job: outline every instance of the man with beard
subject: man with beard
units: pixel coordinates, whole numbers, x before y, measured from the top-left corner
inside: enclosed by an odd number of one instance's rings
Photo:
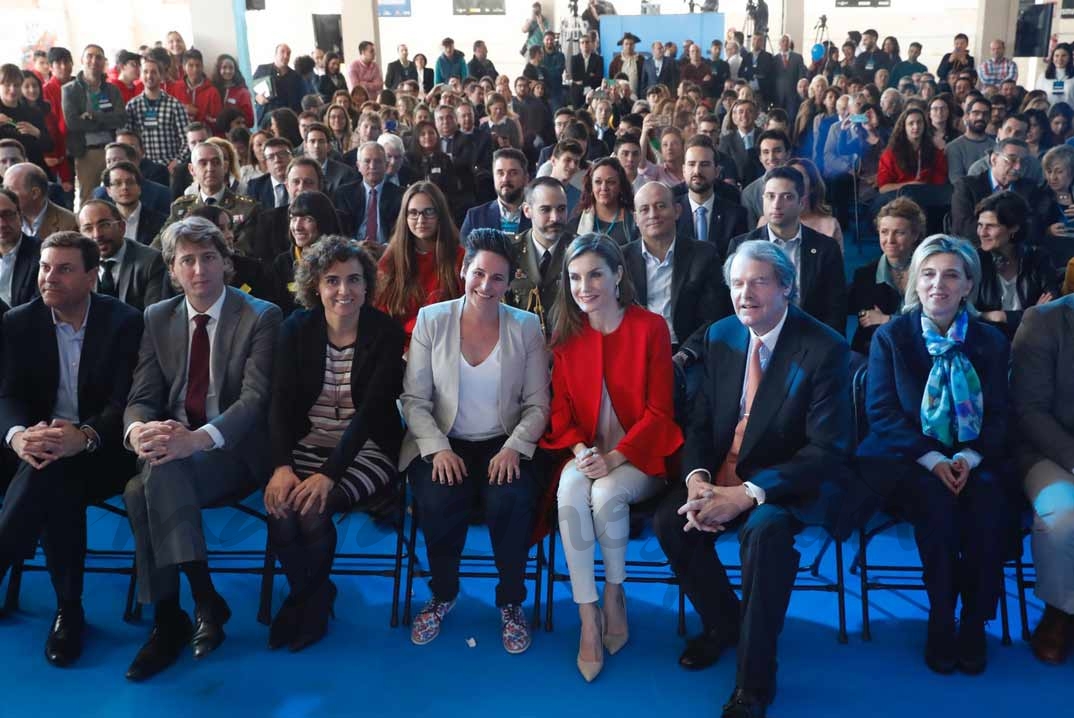
[[[676,223],[683,207],[674,201],[672,190],[660,182],[649,182],[640,189],[635,198],[635,219],[642,238],[624,247],[625,264],[634,286],[637,303],[663,317],[669,329],[673,352],[695,331],[732,313],[728,291],[720,277],[720,256],[713,244],[677,236]]]
[[[480,228],[499,229],[513,236],[522,233],[531,228],[530,219],[523,215],[521,207],[525,188],[529,179],[528,162],[522,152],[513,148],[501,148],[493,154],[493,177],[497,198],[490,202],[472,208],[467,211],[459,236],[464,240],[472,230]]]
[[[678,236],[697,240],[713,244],[721,257],[727,257],[730,240],[748,230],[746,210],[725,194],[727,190],[718,179],[717,153],[710,138],[703,135],[695,135],[687,144],[683,168],[683,173],[689,194],[678,198],[680,209],[677,225]]]
[[[144,245],[149,245],[162,228],[168,216],[147,207],[142,201],[142,191],[145,181],[139,169],[131,162],[123,160],[111,165],[104,173],[103,180],[107,196],[117,208],[125,227],[123,236]]]
[[[565,250],[573,237],[565,231],[568,215],[566,195],[562,183],[553,177],[539,177],[525,187],[523,213],[532,223],[532,227],[516,236],[512,242],[517,269],[504,300],[511,305],[537,314],[546,335],[550,337],[554,322],[553,307],[559,289]]]
[[[144,246],[133,240],[125,238],[125,222],[117,207],[103,200],[89,200],[79,209],[79,230],[82,235],[94,240],[100,253],[100,263],[96,288],[98,294],[114,297],[141,312],[149,305],[161,300],[164,295],[165,269],[161,253],[153,248]]]
[[[964,134],[948,143],[944,151],[948,164],[948,181],[953,185],[968,174],[970,166],[980,158],[989,154],[994,146],[994,141],[985,131],[991,115],[991,102],[981,97],[970,104],[965,115],[965,129]]]

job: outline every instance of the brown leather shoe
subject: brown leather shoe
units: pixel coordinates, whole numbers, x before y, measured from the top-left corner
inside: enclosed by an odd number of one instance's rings
[[[1034,654],[1041,661],[1049,664],[1056,665],[1065,662],[1070,653],[1074,636],[1074,617],[1050,605],[1046,605],[1044,613],[1030,640],[1031,647]]]

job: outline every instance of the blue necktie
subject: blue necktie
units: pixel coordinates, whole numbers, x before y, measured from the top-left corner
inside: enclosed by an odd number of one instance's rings
[[[703,206],[699,206],[695,213],[695,232],[697,240],[703,242],[708,240],[709,223],[707,217],[707,209]]]

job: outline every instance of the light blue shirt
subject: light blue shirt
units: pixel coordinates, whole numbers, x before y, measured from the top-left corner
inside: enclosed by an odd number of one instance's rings
[[[59,320],[55,313],[52,314],[55,328],[59,361],[59,380],[53,412],[53,419],[63,419],[76,424],[80,421],[78,395],[78,380],[81,356],[89,310],[89,302],[77,332],[71,324]]]

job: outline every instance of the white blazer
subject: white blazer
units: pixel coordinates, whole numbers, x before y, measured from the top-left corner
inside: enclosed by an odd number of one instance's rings
[[[465,301],[465,297],[423,307],[418,314],[411,340],[401,402],[407,429],[401,448],[398,467],[402,472],[418,455],[427,460],[438,451],[451,449],[447,434],[454,424],[460,402],[467,399],[459,396],[461,343],[461,316]],[[503,431],[508,437],[504,445],[531,459],[538,441],[546,429],[550,411],[550,363],[545,338],[536,315],[501,303],[499,310],[499,343],[501,354],[501,383],[499,389],[499,416]]]

